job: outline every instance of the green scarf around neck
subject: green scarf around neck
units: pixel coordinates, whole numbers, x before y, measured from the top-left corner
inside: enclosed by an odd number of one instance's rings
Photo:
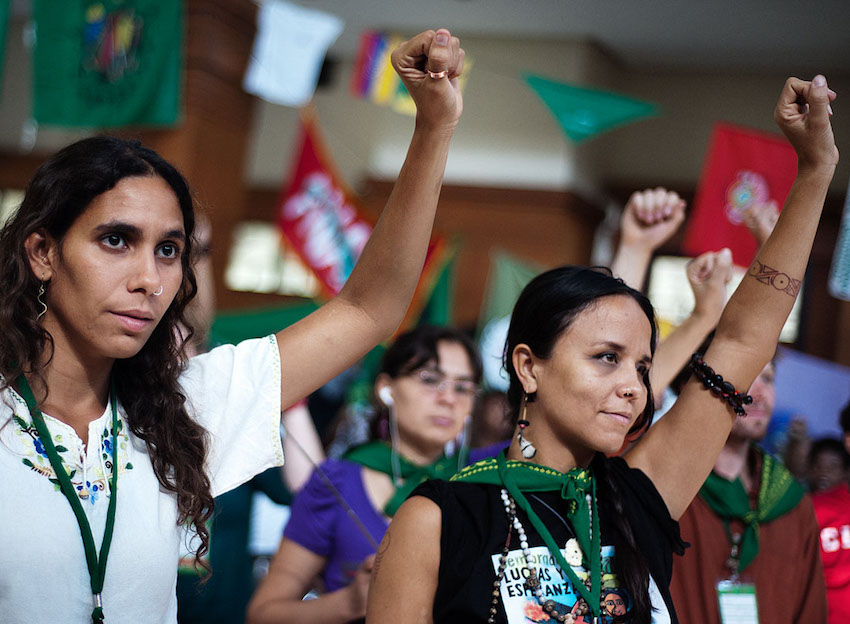
[[[387,516],[392,517],[404,501],[418,485],[429,479],[448,479],[457,472],[458,460],[457,456],[448,457],[443,455],[434,463],[423,466],[414,464],[399,454],[395,453],[398,463],[399,472],[398,476],[404,480],[402,484],[397,486],[394,494],[386,504],[383,510]],[[374,441],[353,448],[344,454],[343,458],[369,468],[388,475],[394,477],[392,464],[394,451],[389,444],[379,441]],[[462,463],[466,462],[465,458],[461,458]]]
[[[532,462],[506,459],[504,465],[519,489],[524,492],[536,492],[555,491],[560,493],[562,499],[567,500],[567,514],[569,521],[575,532],[583,553],[590,553],[589,531],[589,513],[587,503],[587,495],[592,493],[592,474],[589,469],[575,468],[565,473]],[[500,471],[498,458],[487,458],[463,469],[449,480],[483,483],[501,486],[505,485]]]
[[[790,512],[800,502],[805,492],[782,463],[758,447],[753,447],[762,459],[760,483],[756,510],[751,508],[749,495],[739,478],[729,481],[712,472],[700,490],[699,494],[717,516],[723,520],[728,532],[730,520],[735,519],[742,521],[745,526],[741,539],[738,571],[742,571],[754,560],[759,550],[759,524],[769,522]]]
[[[600,616],[601,576],[601,537],[596,502],[596,494],[592,471],[588,468],[575,468],[565,473],[531,462],[506,459],[506,451],[502,450],[496,458],[482,460],[462,470],[450,480],[455,481],[490,484],[503,487],[508,490],[518,506],[524,511],[562,571],[567,575],[574,587],[587,603],[593,615]],[[584,568],[590,572],[591,587],[587,587],[564,559],[563,555],[545,525],[531,507],[523,492],[544,492],[548,491],[559,492],[562,499],[567,500],[567,515],[581,549]],[[591,515],[593,519],[593,531],[591,531]],[[593,503],[589,507],[588,500]]]

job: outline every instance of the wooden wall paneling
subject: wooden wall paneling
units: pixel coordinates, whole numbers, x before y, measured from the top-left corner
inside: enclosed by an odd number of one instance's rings
[[[223,277],[234,226],[241,220],[246,200],[245,174],[254,99],[242,90],[242,81],[252,48],[255,30],[256,4],[242,0],[187,0],[185,4],[186,32],[184,94],[184,119],[177,128],[166,130],[149,130],[138,133],[141,139],[181,169],[188,179],[201,209],[211,219],[213,234],[213,258],[217,304],[220,309],[237,307],[238,294],[225,289]]]
[[[594,230],[603,217],[602,211],[569,192],[451,186],[443,186],[434,231],[458,243],[454,300],[454,323],[462,328],[476,326],[484,297],[491,251],[502,250],[546,267],[569,263],[587,263],[590,258]],[[363,201],[367,210],[374,218],[379,214],[392,188],[392,181],[369,181]]]
[[[33,176],[38,167],[49,157],[49,154],[36,155],[32,154],[21,155],[17,154],[0,153],[0,188],[5,189],[25,189],[29,181]]]

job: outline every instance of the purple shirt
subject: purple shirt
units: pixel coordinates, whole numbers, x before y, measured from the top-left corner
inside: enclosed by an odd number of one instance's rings
[[[350,584],[363,560],[376,551],[371,545],[318,473],[314,471],[310,479],[296,497],[291,509],[291,515],[284,532],[284,536],[327,560],[322,576],[327,591],[331,592]],[[377,543],[381,541],[388,527],[388,523],[380,510],[374,508],[366,493],[362,476],[362,466],[344,459],[328,459],[321,464],[322,469]],[[470,463],[496,454],[508,443],[502,443],[491,446],[472,450],[470,454]]]
[[[284,536],[328,560],[322,574],[327,592],[331,592],[346,586],[352,581],[359,566],[367,556],[374,554],[375,550],[316,471],[295,498],[291,511],[291,515],[284,532]],[[362,479],[362,465],[341,459],[328,459],[321,464],[321,468],[362,522],[376,542],[380,543],[388,525],[382,513],[374,508],[367,496]]]

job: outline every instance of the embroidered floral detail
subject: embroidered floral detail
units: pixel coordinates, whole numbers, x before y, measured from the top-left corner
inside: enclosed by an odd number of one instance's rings
[[[77,456],[62,444],[64,436],[60,433],[51,433],[56,450],[76,492],[81,500],[86,500],[94,506],[108,487],[107,481],[112,475],[112,452],[113,440],[117,438],[119,466],[119,476],[124,472],[133,468],[132,464],[127,460],[129,439],[124,429],[124,422],[119,418],[116,436],[110,423],[104,428],[100,437],[100,461],[84,470],[86,458],[81,451]],[[46,453],[43,443],[34,424],[16,414],[12,417],[18,427],[17,434],[19,445],[18,451],[23,455],[22,463],[38,474],[44,476],[53,484],[56,491],[61,491],[59,481]]]

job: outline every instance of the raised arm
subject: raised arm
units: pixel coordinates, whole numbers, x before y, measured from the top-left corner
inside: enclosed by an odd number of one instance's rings
[[[726,302],[726,285],[731,278],[732,256],[728,248],[715,252],[706,252],[688,263],[686,271],[688,280],[694,295],[695,304],[691,314],[664,339],[657,347],[650,372],[650,378],[656,405],[659,405],[665,389],[672,381],[709,334],[716,326]]]
[[[825,198],[838,158],[828,114],[828,103],[836,95],[828,89],[824,77],[818,76],[811,82],[790,78],[785,84],[775,110],[775,120],[794,148],[798,157],[798,172],[773,232],[761,249],[721,316],[716,334],[704,361],[739,391],[746,391],[774,352],[781,329],[792,307],[803,277]],[[672,516],[676,519],[683,513],[711,470],[729,434],[735,415],[725,402],[692,378],[669,413],[657,423],[626,457],[630,465],[642,469],[652,480],[664,499]]]
[[[611,263],[611,269],[614,275],[621,278],[630,286],[638,290],[642,288],[652,255],[656,249],[668,240],[677,230],[684,219],[685,201],[681,199],[677,193],[659,188],[633,192],[623,211],[620,224],[620,236],[618,245]]]
[[[424,32],[404,43],[392,55],[392,63],[417,106],[415,127],[408,153],[388,202],[358,262],[340,294],[313,314],[277,334],[282,366],[282,406],[287,407],[353,364],[373,347],[391,335],[401,322],[411,299],[423,266],[441,186],[450,140],[463,108],[457,77],[462,73],[464,56],[458,40],[446,30]]]

